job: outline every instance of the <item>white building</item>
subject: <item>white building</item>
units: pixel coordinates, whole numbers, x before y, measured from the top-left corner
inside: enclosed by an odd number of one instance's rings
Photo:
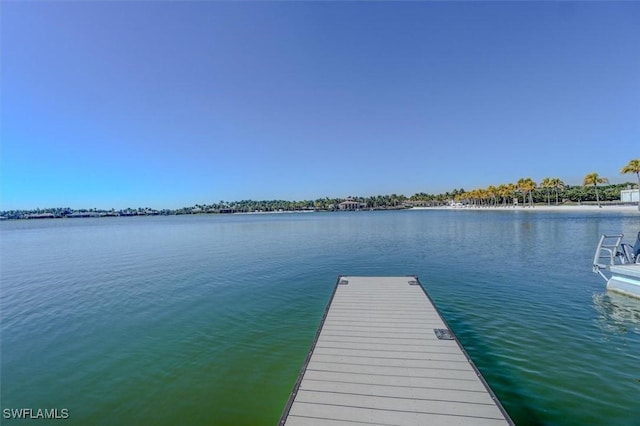
[[[628,189],[624,190],[621,190],[621,201],[624,202],[634,203],[638,203],[640,195],[640,189]]]

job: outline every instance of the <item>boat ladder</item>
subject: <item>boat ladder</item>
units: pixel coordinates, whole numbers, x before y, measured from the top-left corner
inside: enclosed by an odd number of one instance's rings
[[[618,263],[622,263],[619,258],[622,254],[620,250],[623,234],[619,234],[609,235],[603,234],[600,239],[594,256],[593,265],[593,272],[599,274],[606,281],[609,279],[601,272],[604,270],[609,270],[609,267],[616,264],[616,259],[619,259]]]

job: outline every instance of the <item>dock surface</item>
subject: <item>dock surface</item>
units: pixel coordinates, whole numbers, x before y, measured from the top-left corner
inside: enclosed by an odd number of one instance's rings
[[[282,416],[280,424],[290,426],[312,425],[316,426],[331,425],[498,425],[513,424],[457,340],[440,340],[433,329],[448,331],[448,327],[416,277],[370,277],[340,276],[338,282],[304,366]]]

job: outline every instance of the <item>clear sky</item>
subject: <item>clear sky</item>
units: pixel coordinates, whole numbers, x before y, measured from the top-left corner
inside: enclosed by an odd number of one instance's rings
[[[232,199],[309,199],[355,195],[438,193],[462,187],[467,190],[516,181],[522,177],[559,177],[569,184],[580,184],[585,174],[595,171],[614,182],[634,181],[635,176],[620,176],[619,171],[630,159],[640,157],[640,2],[151,2],[1,1],[1,210],[42,207],[103,208],[147,207],[172,208]]]

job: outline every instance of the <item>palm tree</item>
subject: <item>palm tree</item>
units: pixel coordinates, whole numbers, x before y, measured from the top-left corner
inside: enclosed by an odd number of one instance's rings
[[[558,194],[560,189],[564,189],[565,188],[565,184],[563,181],[556,177],[557,178],[552,178],[550,181],[551,186],[554,188],[556,199],[556,205],[558,205]]]
[[[514,208],[515,208],[517,201],[517,190],[516,185],[512,183],[508,183],[506,186],[506,190],[511,198],[511,203]]]
[[[601,208],[597,186],[598,183],[607,183],[609,182],[607,178],[600,177],[597,173],[593,172],[586,175],[583,182],[583,186],[593,185],[595,189],[597,203],[599,208]]]
[[[550,205],[550,193],[549,189],[552,187],[551,180],[549,177],[544,177],[540,185],[541,188],[545,189],[545,190],[547,197],[547,204]]]
[[[533,192],[537,187],[537,183],[530,178],[527,178],[525,182],[526,182],[526,189],[528,190],[529,196],[529,201],[531,208],[535,207],[533,201]]]
[[[486,189],[487,195],[490,200],[490,205],[494,207],[498,206],[497,205],[497,189],[494,185],[489,185]]]
[[[537,187],[536,183],[530,178],[522,178],[518,180],[516,185],[518,189],[520,189],[523,195],[523,208],[526,204],[526,198],[527,192],[529,195],[529,205],[533,208],[533,203],[532,194],[533,190]]]
[[[502,207],[506,207],[507,205],[507,198],[509,195],[509,191],[507,185],[503,184],[500,184],[497,188],[496,190],[497,194],[502,200]]]
[[[526,207],[526,193],[524,189],[525,183],[525,178],[521,178],[516,182],[515,186],[516,200],[517,198],[517,194],[518,192],[522,192],[523,202],[522,207]]]
[[[490,197],[488,190],[482,188],[477,190],[477,195],[480,201],[480,206],[482,207],[486,207],[488,206],[487,201]]]
[[[635,173],[638,179],[638,189],[639,193],[638,208],[640,212],[640,159],[631,159],[628,164],[621,169],[621,174],[628,174]]]

